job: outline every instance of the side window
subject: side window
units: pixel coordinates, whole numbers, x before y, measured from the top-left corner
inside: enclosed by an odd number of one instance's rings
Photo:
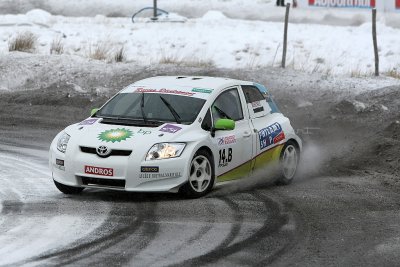
[[[246,100],[246,102],[252,106],[254,114],[255,113],[263,112],[264,110],[264,108],[261,101],[265,101],[265,97],[264,96],[257,87],[248,85],[244,85],[240,86],[242,87]]]
[[[261,92],[259,91],[257,87],[248,85],[244,85],[240,86],[242,87],[246,100],[247,103],[254,103],[252,102],[260,101],[265,99]]]
[[[207,130],[205,131],[210,131],[212,127],[212,121],[210,111],[210,110],[209,108],[205,116],[201,125],[202,129]]]
[[[242,120],[243,118],[243,114],[242,107],[238,92],[236,88],[225,91],[220,94],[215,101],[212,106],[212,114],[214,122],[219,119],[224,118],[231,119],[235,121]]]

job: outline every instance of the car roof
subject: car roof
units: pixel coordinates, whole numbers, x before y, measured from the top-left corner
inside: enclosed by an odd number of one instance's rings
[[[140,83],[157,84],[162,83],[181,86],[196,86],[208,87],[213,89],[217,89],[221,87],[225,87],[226,85],[239,84],[245,83],[248,84],[249,82],[228,78],[220,77],[198,76],[156,76],[158,77],[153,77],[138,81],[135,83]]]
[[[130,85],[120,92],[124,93],[139,92],[136,88],[148,88],[159,89],[163,88],[172,90],[176,90],[182,92],[194,92],[193,88],[194,89],[212,89],[213,93],[207,94],[208,96],[218,92],[223,89],[230,86],[239,85],[249,85],[255,83],[228,78],[219,77],[197,76],[181,76],[160,76],[143,79],[136,82]],[[204,94],[198,94],[195,96],[202,98],[209,98]]]

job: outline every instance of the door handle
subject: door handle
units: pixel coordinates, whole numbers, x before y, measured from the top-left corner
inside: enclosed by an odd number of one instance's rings
[[[248,137],[252,134],[248,131],[245,131],[243,134],[243,137]]]

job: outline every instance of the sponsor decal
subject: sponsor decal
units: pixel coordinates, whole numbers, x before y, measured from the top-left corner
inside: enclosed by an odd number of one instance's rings
[[[347,8],[371,8],[375,7],[375,0],[308,0],[309,6],[322,7],[328,7]],[[395,0],[398,1],[400,0]]]
[[[147,130],[139,129],[137,133],[137,134],[146,135],[151,134],[151,131]]]
[[[223,167],[228,166],[229,162],[233,161],[232,160],[233,149],[231,148],[227,148],[229,149],[223,149],[219,150],[219,163],[218,167]]]
[[[263,107],[259,107],[252,110],[254,111],[252,112],[256,113],[264,111],[264,108]]]
[[[159,167],[157,166],[141,166],[141,172],[157,173],[159,172]]]
[[[98,139],[105,142],[112,142],[112,143],[116,142],[120,142],[130,138],[134,135],[133,134],[131,130],[123,128],[116,128],[118,129],[113,129],[104,131],[102,132],[98,135]]]
[[[105,176],[113,176],[114,174],[114,172],[113,168],[108,168],[92,166],[84,165],[85,174],[89,174]]]
[[[56,163],[52,165],[54,166],[54,167],[60,170],[65,171],[64,160],[58,159],[56,159]]]
[[[155,179],[172,178],[178,178],[182,176],[181,173],[182,172],[174,172],[170,173],[154,173],[150,174],[150,173],[141,174],[140,173],[139,178],[151,179]]]
[[[213,89],[203,88],[194,88],[193,87],[192,92],[203,93],[209,94],[213,92]]]
[[[56,165],[60,166],[64,166],[64,160],[58,159],[56,159]]]
[[[231,136],[222,137],[218,138],[218,145],[220,146],[232,144],[236,143],[236,140],[235,135],[229,135]]]
[[[92,125],[99,119],[87,119],[78,124],[79,125]]]
[[[264,109],[261,102],[259,101],[255,101],[251,103],[252,109],[253,107],[253,112],[256,113],[264,111]]]
[[[276,122],[276,123],[273,124],[267,127],[262,129],[258,132],[260,144],[260,148],[261,150],[273,144],[275,144],[285,139],[285,137],[284,133],[280,124]]]
[[[400,0],[395,0],[395,5],[396,9],[400,9]]]
[[[165,89],[167,88],[157,89],[146,88],[140,87],[142,88],[138,88],[133,92],[144,93],[155,93],[172,94],[188,96],[192,96],[196,94],[193,92],[188,92],[172,89]]]
[[[54,167],[60,170],[65,171],[65,166],[53,165]]]
[[[254,108],[262,107],[262,105],[260,101],[256,101],[251,103],[253,109]]]
[[[175,133],[182,129],[182,128],[171,124],[167,124],[163,126],[159,131],[171,133]]]

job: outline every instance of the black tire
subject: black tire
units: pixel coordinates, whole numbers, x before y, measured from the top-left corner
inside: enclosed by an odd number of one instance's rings
[[[212,157],[206,150],[200,150],[195,153],[191,162],[190,167],[189,173],[188,182],[183,185],[180,189],[180,193],[187,198],[198,198],[203,196],[210,192],[214,185],[215,177],[214,167]],[[195,167],[197,163],[200,167]],[[201,183],[197,182],[201,180]]]
[[[58,182],[54,180],[53,180],[55,185],[59,191],[60,191],[65,194],[77,194],[81,193],[84,189],[85,188],[79,187],[74,187],[65,185]]]
[[[298,146],[296,142],[292,141],[288,141],[284,146],[282,149],[279,160],[279,177],[277,181],[276,180],[276,184],[281,185],[287,185],[291,183],[295,177],[300,159],[300,151]],[[294,170],[291,168],[289,172],[288,170],[288,166],[284,166],[287,164],[285,160],[289,159],[288,158],[288,155],[291,155],[293,161],[296,161],[290,164],[294,166]]]

